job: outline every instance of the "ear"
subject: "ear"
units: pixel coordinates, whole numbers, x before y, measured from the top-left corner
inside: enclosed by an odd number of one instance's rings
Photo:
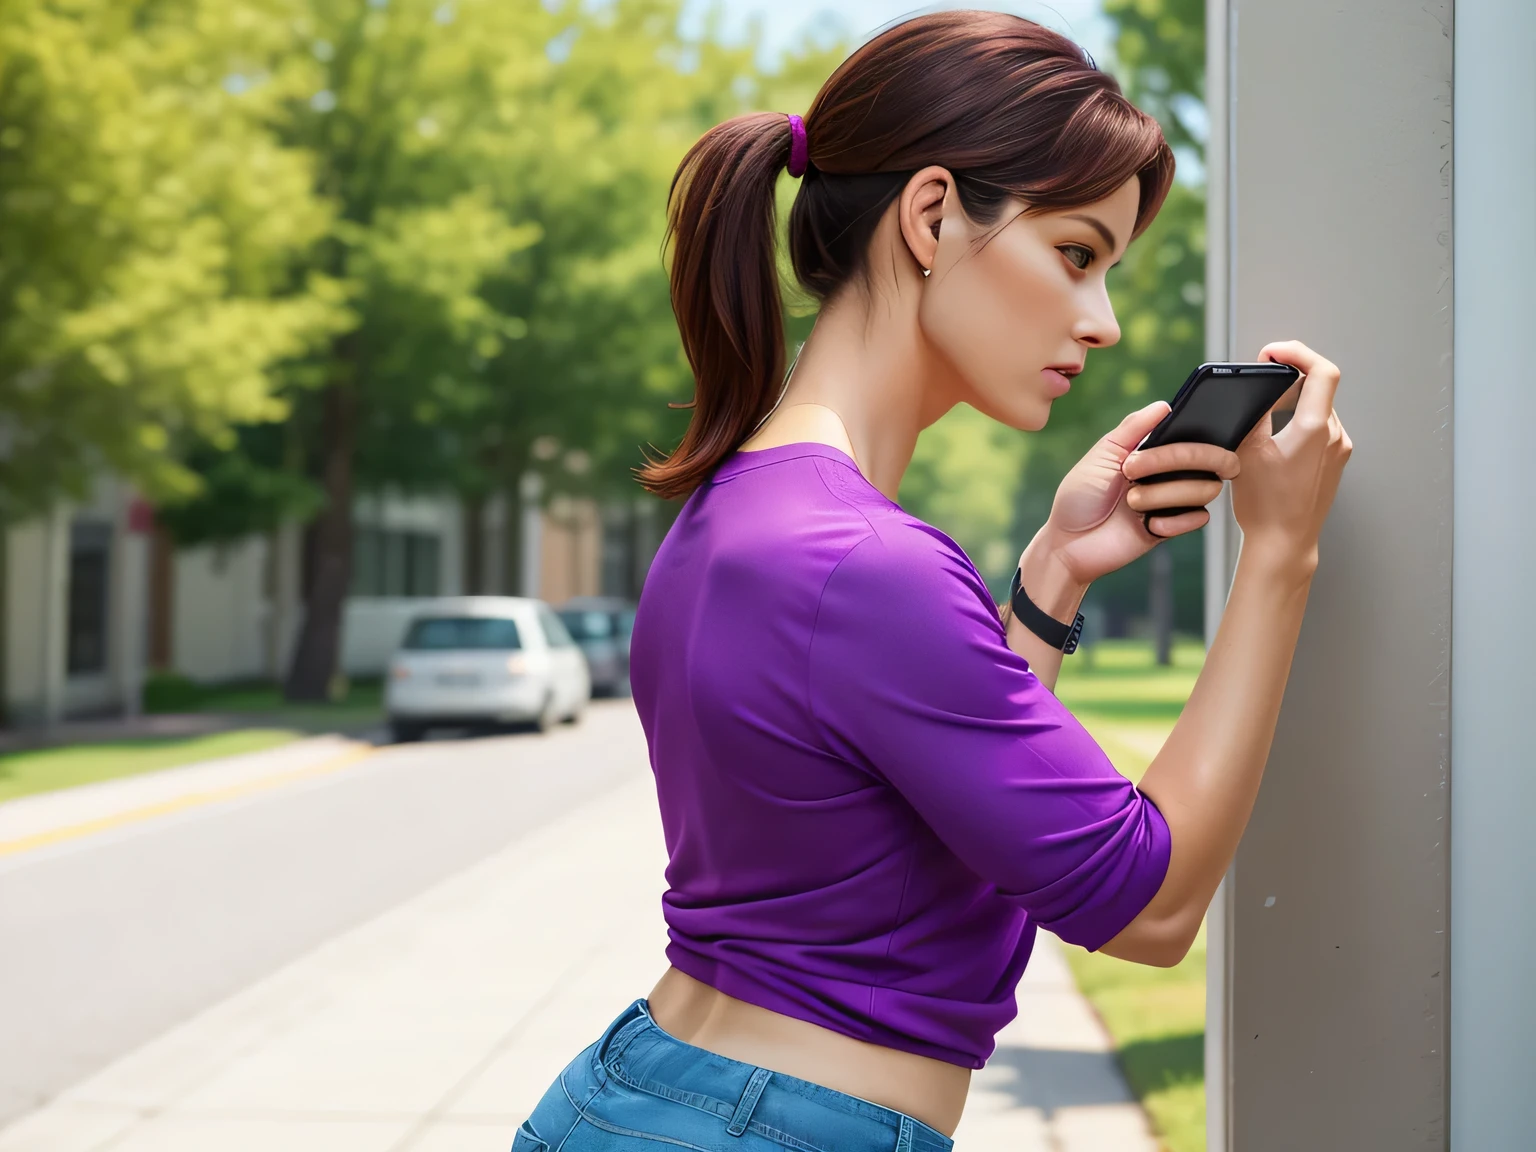
[[[902,190],[897,207],[899,224],[903,238],[920,270],[931,270],[934,264],[945,207],[953,192],[955,180],[947,169],[937,166],[928,166],[913,174]]]

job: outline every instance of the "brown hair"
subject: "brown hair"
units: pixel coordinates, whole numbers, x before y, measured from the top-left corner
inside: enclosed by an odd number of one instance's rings
[[[856,50],[823,85],[805,118],[810,161],[789,216],[788,247],[797,280],[806,291],[823,301],[866,272],[868,245],[880,218],[914,172],[930,163],[950,169],[966,215],[984,226],[996,222],[1007,196],[1018,197],[1034,212],[1080,206],[1105,198],[1134,175],[1141,180],[1136,235],[1153,219],[1173,179],[1174,158],[1156,122],[1125,99],[1115,81],[1070,40],[1023,18],[990,12],[950,11],[913,18],[889,29]],[[640,483],[663,498],[686,496],[747,438],[776,401],[783,384],[786,357],[775,251],[775,183],[790,154],[791,121],[777,112],[736,116],[708,131],[685,156],[672,182],[667,210],[672,304],[696,384],[690,424],[676,452],[639,470]]]

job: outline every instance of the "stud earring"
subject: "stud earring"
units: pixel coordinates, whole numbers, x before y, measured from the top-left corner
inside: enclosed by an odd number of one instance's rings
[[[922,271],[923,276],[926,278],[930,276],[931,269],[925,268]]]

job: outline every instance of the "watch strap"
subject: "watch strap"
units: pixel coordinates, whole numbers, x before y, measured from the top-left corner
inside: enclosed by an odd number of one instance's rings
[[[1070,625],[1053,618],[1031,601],[1022,586],[1022,569],[1017,567],[1010,587],[1010,606],[1015,617],[1033,633],[1052,647],[1066,654],[1072,654],[1078,646],[1084,622],[1084,615],[1079,611]]]

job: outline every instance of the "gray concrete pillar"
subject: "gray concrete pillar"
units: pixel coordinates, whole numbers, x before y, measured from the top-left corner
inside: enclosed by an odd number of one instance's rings
[[[1210,158],[1213,351],[1249,360],[1266,341],[1295,336],[1312,344],[1344,369],[1337,406],[1356,448],[1321,544],[1321,559],[1258,806],[1211,920],[1210,1100],[1212,1152],[1290,1152],[1302,1148],[1366,1152],[1445,1147],[1448,1096],[1450,719],[1452,521],[1451,9],[1447,0],[1408,5],[1389,0],[1213,0],[1210,94],[1216,146]],[[1231,572],[1231,524],[1212,559]]]

